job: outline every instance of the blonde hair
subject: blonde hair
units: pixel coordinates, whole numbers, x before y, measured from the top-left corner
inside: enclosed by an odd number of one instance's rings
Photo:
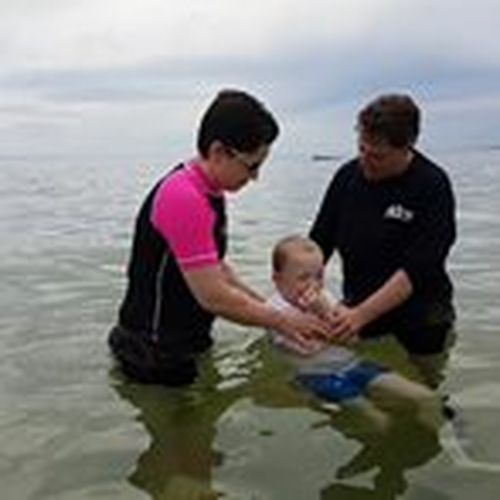
[[[306,237],[299,235],[290,235],[279,240],[274,247],[272,254],[272,268],[274,272],[281,272],[284,268],[290,257],[291,252],[297,250],[309,253],[313,253],[318,252],[322,254],[320,247],[312,240]]]

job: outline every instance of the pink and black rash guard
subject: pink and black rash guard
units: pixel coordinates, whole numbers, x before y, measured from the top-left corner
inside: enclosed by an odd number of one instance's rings
[[[178,166],[157,183],[147,197],[139,212],[136,223],[132,253],[128,268],[128,287],[119,315],[120,325],[129,330],[146,333],[165,350],[174,355],[188,354],[203,351],[211,345],[210,330],[214,316],[202,308],[195,299],[184,280],[182,272],[216,265],[223,259],[226,249],[226,226],[225,203],[223,193],[213,185],[199,164],[194,161]]]

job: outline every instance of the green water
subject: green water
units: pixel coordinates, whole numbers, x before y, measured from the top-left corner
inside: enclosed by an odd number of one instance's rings
[[[388,436],[376,438],[367,426],[346,413],[332,416],[290,383],[288,370],[272,357],[261,330],[237,327],[221,320],[215,327],[215,349],[202,361],[203,375],[191,389],[181,391],[130,384],[114,371],[104,342],[123,290],[123,278],[134,214],[145,191],[167,165],[145,167],[123,164],[73,164],[60,160],[0,164],[0,492],[2,500],[75,499],[287,499],[495,499],[500,483],[500,473],[459,462],[444,439],[424,433],[410,420],[402,420]],[[459,239],[449,264],[456,286],[459,313],[458,338],[449,363],[444,387],[458,407],[461,425],[460,443],[474,462],[500,463],[500,435],[496,432],[500,409],[500,318],[499,305],[500,255],[500,181],[497,173],[500,157],[498,150],[435,155],[450,171],[456,188],[459,211]],[[259,182],[230,201],[231,260],[250,283],[265,292],[270,290],[268,252],[279,235],[306,230],[335,165],[299,157],[277,158],[272,159]],[[394,345],[388,342],[372,351],[410,374],[410,367]],[[338,265],[329,269],[332,288],[338,287]]]

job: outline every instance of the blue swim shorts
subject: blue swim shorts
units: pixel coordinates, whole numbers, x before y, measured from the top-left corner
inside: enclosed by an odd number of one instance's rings
[[[388,369],[372,362],[366,361],[362,361],[347,370],[328,374],[318,374],[310,373],[297,375],[298,382],[317,396],[323,399],[339,403],[344,401],[350,399],[365,395],[368,385],[376,378],[380,375],[389,371]]]

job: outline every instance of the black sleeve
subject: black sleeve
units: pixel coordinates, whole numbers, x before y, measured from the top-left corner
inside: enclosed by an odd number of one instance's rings
[[[333,178],[323,198],[309,233],[309,237],[317,243],[322,250],[324,257],[326,263],[329,260],[336,246],[336,239],[338,215],[341,192],[340,185],[341,184],[339,171]]]
[[[454,197],[449,179],[444,174],[436,184],[434,188],[429,191],[426,197],[426,205],[416,221],[412,230],[411,242],[403,256],[402,267],[408,274],[414,288],[420,289],[428,280],[432,280],[434,274],[443,268],[445,260],[456,237],[455,206]]]

